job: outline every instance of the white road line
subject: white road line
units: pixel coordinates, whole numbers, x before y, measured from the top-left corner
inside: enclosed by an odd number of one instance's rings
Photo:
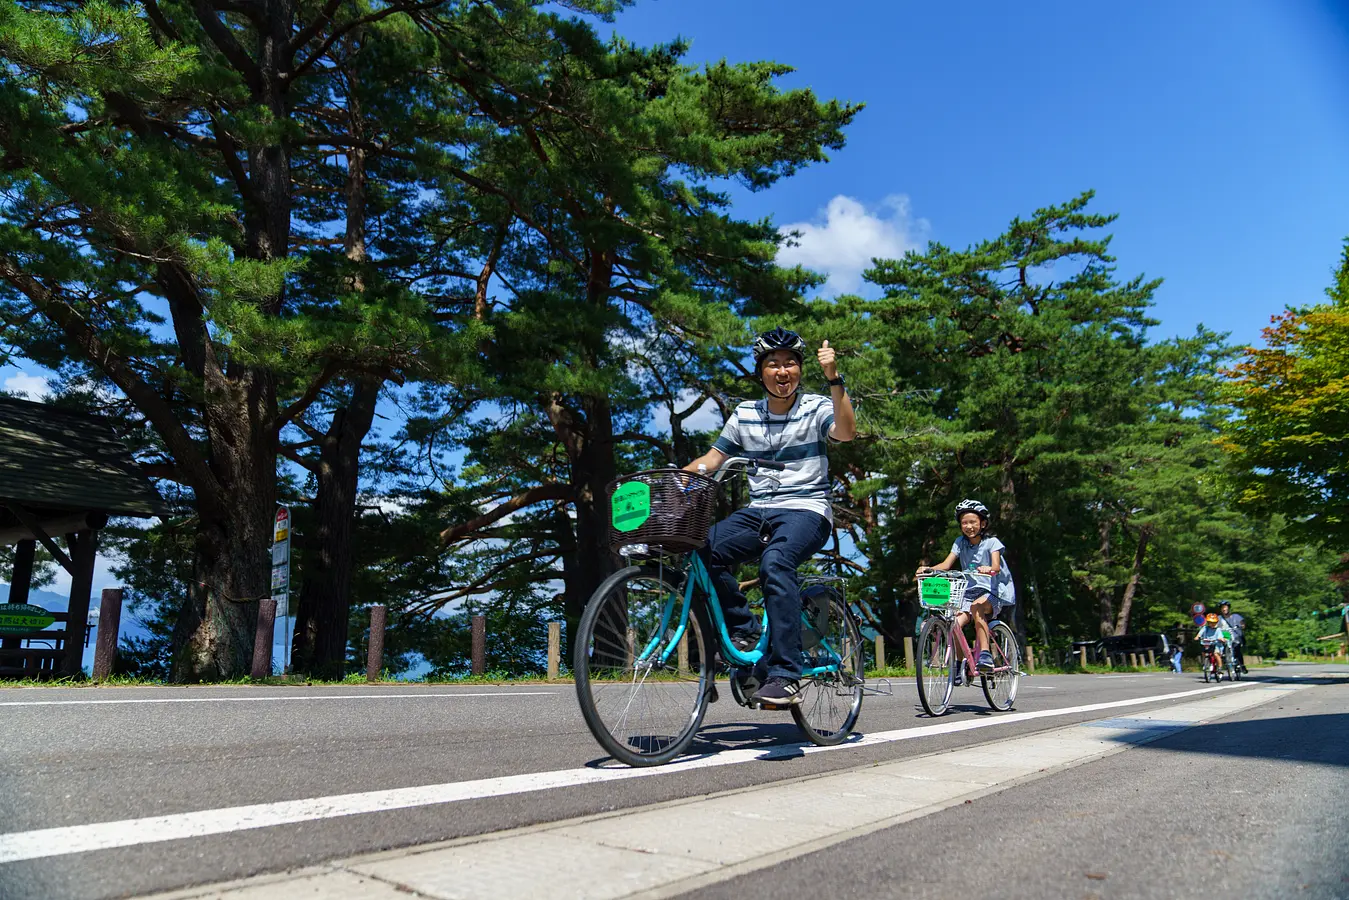
[[[537,696],[547,696],[563,693],[555,691],[511,692],[487,692],[461,692],[389,694],[317,695],[218,697],[98,699],[24,701],[0,701],[0,707],[78,705],[184,703],[271,702],[298,702],[305,701],[393,699],[398,700],[434,698]]]
[[[449,803],[604,782],[673,774],[687,771],[891,743],[1020,722],[1134,706],[1254,686],[1248,682],[1145,697],[975,719],[946,720],[932,725],[863,735],[847,743],[825,748],[810,744],[781,745],[767,749],[745,748],[691,757],[664,766],[644,768],[592,767],[504,776],[467,781],[366,792],[63,827],[0,834],[0,864],[33,859],[197,837],[368,813]]]

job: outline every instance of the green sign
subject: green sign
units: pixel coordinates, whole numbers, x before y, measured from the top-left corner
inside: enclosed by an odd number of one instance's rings
[[[1232,632],[1228,630],[1223,630],[1219,633],[1223,640],[1230,642],[1232,639]]]
[[[54,622],[56,618],[43,608],[28,604],[0,604],[0,635],[19,635],[42,630]]]
[[[920,601],[922,605],[935,607],[948,605],[951,598],[951,583],[945,577],[929,577],[920,581]]]
[[[611,497],[612,523],[615,530],[621,532],[631,532],[647,521],[651,514],[650,488],[645,482],[631,481],[618,486]]]

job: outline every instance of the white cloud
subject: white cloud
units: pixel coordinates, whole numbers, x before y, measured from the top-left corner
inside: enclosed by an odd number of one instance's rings
[[[802,222],[785,225],[780,230],[785,236],[797,231],[800,235],[791,239],[791,244],[780,249],[777,260],[784,265],[801,265],[828,275],[825,293],[856,293],[862,286],[862,272],[870,267],[874,258],[900,258],[907,250],[918,249],[929,226],[926,220],[912,218],[908,196],[892,194],[872,209],[850,196],[837,194],[814,222]]]
[[[21,369],[17,374],[9,377],[2,383],[5,391],[25,397],[31,400],[43,400],[49,393],[49,386],[46,378],[38,376],[29,375]]]

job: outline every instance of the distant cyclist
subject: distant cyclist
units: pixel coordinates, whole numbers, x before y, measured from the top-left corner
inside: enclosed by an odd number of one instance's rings
[[[979,653],[975,666],[979,672],[992,672],[995,667],[989,644],[989,620],[997,617],[1002,608],[1015,603],[1015,591],[1010,570],[1003,558],[1004,543],[987,532],[990,516],[988,508],[977,500],[965,499],[955,507],[955,519],[962,533],[955,541],[947,558],[932,569],[951,570],[958,561],[960,570],[990,576],[991,590],[975,579],[971,579],[965,595],[970,604],[970,613],[961,612],[957,618],[958,627],[963,628],[973,616]],[[959,683],[963,678],[963,666],[957,669]],[[927,569],[919,568],[919,575]]]
[[[851,441],[856,434],[853,408],[837,370],[835,350],[824,340],[816,356],[830,387],[830,397],[799,393],[806,343],[796,333],[780,327],[759,335],[752,346],[757,377],[769,395],[767,399],[739,403],[710,452],[683,467],[688,471],[715,471],[729,458],[737,456],[785,463],[785,471],[760,470],[750,477],[751,504],[713,526],[702,556],[713,578],[733,644],[744,651],[754,647],[760,634],[732,569],[757,558],[771,639],[766,680],[754,695],[761,704],[776,708],[800,703],[798,682],[802,671],[801,603],[797,568],[823,547],[833,528],[826,449],[830,441]]]
[[[1233,651],[1237,669],[1243,674],[1248,674],[1244,662],[1244,638],[1245,618],[1240,614],[1231,612],[1231,607],[1229,601],[1221,601],[1219,609],[1220,617],[1226,620],[1232,632],[1233,642]]]

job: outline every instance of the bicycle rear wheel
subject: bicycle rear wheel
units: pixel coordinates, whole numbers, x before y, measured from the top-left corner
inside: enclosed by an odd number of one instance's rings
[[[952,667],[954,654],[949,624],[941,617],[931,616],[924,623],[919,635],[916,663],[916,674],[919,697],[924,710],[933,717],[941,716],[948,711],[953,690]]]
[[[794,719],[809,740],[818,745],[826,746],[841,743],[852,731],[860,714],[863,697],[864,664],[862,638],[856,622],[838,598],[833,597],[829,607],[829,628],[820,645],[805,653],[809,665],[822,666],[832,662],[835,655],[841,660],[838,672],[802,680],[800,690],[803,700],[790,708]]]
[[[688,747],[702,721],[714,675],[712,649],[699,604],[693,606],[685,632],[686,648],[671,647],[683,597],[671,577],[676,572],[631,566],[610,576],[594,593],[579,623],[574,655],[574,671],[579,704],[586,723],[601,746],[617,760],[633,767],[666,763]]]
[[[989,706],[996,710],[1005,711],[1010,709],[1015,701],[1021,675],[1019,645],[1012,629],[1003,621],[994,621],[990,628],[990,646],[995,668],[1000,670],[1006,667],[1009,671],[982,676],[982,687]]]

